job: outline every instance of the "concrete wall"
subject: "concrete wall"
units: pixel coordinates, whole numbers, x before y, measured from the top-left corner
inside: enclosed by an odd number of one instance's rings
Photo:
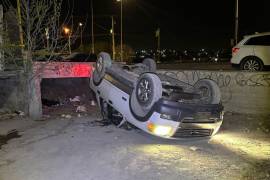
[[[270,114],[270,72],[255,72],[257,73],[234,71],[235,72],[227,71],[175,71],[161,70],[160,72],[181,80],[188,83],[193,84],[200,79],[209,78],[217,82],[221,90],[222,96],[222,101],[226,111],[238,112],[240,113],[263,114]],[[28,113],[29,103],[29,99],[31,99],[27,94],[26,79],[24,75],[20,72],[2,72],[0,75],[0,108],[5,107],[9,108],[13,110],[21,110]],[[67,87],[62,89],[65,91]],[[51,85],[50,82],[46,85]],[[45,83],[43,87],[46,87]],[[37,105],[35,102],[33,105]]]
[[[27,112],[28,105],[27,90],[26,83],[26,79],[22,72],[15,71],[13,72],[1,72],[0,75],[0,108],[7,108],[13,110],[20,110],[26,112]]]
[[[179,71],[175,71],[161,70],[161,72],[188,83],[193,84],[200,79],[208,78],[214,80],[219,86],[221,90],[222,96],[222,101],[226,111],[230,111],[234,112],[256,114],[270,114],[270,72],[256,72],[224,71],[185,71],[187,70]]]

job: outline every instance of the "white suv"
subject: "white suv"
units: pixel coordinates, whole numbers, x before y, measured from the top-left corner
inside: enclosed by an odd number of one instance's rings
[[[231,62],[233,66],[240,66],[241,70],[258,71],[263,70],[264,67],[270,65],[270,32],[266,32],[268,33],[259,33],[252,35],[245,36],[244,39],[239,42],[232,50],[232,57]]]

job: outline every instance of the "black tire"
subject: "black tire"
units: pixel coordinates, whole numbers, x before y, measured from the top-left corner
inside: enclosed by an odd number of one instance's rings
[[[100,52],[102,53],[99,53],[97,58],[95,70],[93,73],[93,81],[96,85],[97,84],[102,80],[105,75],[106,69],[107,68],[111,66],[112,62],[111,58],[109,54],[105,52]]]
[[[154,104],[162,97],[162,86],[161,82],[159,78],[156,74],[149,73],[145,73],[140,76],[132,93],[131,96],[130,104],[132,112],[136,115],[140,117],[142,117],[146,116],[151,109]]]
[[[143,64],[147,67],[149,73],[150,72],[156,72],[157,67],[156,69],[156,63],[153,59],[149,58],[145,58],[142,63]]]
[[[198,80],[194,85],[194,86],[196,90],[201,96],[200,100],[201,100],[202,103],[207,104],[219,104],[221,100],[221,94],[220,89],[217,84],[217,83],[212,80],[208,79],[200,79],[202,80]]]
[[[259,71],[263,70],[263,65],[260,59],[254,56],[248,56],[250,57],[246,57],[245,60],[244,58],[240,65],[241,70],[254,71]]]

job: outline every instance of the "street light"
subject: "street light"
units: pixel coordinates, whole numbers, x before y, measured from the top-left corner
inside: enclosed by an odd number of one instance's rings
[[[69,52],[71,55],[71,30],[67,27],[63,27],[64,35],[65,33],[68,37],[68,42]]]
[[[64,27],[63,30],[66,35],[68,35],[70,33],[70,29],[68,27]]]
[[[80,45],[82,48],[82,32],[83,32],[82,28],[83,24],[80,22],[79,21],[80,32],[81,30],[80,34],[80,38],[81,40]]]
[[[118,0],[116,1],[121,3],[121,25],[120,40],[121,38],[120,43],[120,58],[122,63],[123,59],[123,0]]]

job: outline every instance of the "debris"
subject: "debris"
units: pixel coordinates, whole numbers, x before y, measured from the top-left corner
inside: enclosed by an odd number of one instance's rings
[[[69,119],[73,117],[72,116],[68,114],[66,115],[67,114],[62,114],[61,117]]]
[[[87,112],[87,108],[83,105],[78,105],[80,106],[77,106],[76,112]]]
[[[20,116],[25,116],[25,113],[22,111],[15,111],[15,113],[16,113]]]
[[[96,102],[93,100],[91,100],[91,106],[96,106]]]
[[[244,129],[245,134],[246,133],[250,133],[250,128],[249,130],[246,126]]]
[[[77,117],[81,117],[81,114],[78,114]]]
[[[69,98],[70,102],[80,102],[80,96],[76,96],[73,98]]]
[[[193,151],[195,151],[199,150],[199,148],[195,146],[191,146],[189,149]]]
[[[66,115],[65,118],[69,119],[73,116],[70,115]]]

